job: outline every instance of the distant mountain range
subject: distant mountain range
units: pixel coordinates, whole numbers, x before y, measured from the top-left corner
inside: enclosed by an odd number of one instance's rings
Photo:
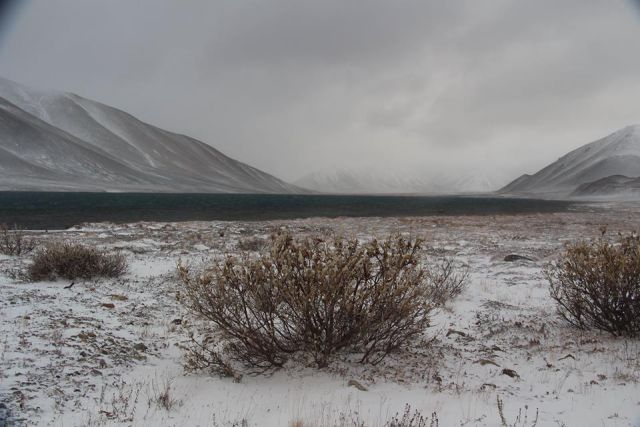
[[[375,194],[394,193],[445,194],[492,192],[501,187],[499,194],[562,198],[581,197],[594,198],[607,197],[640,199],[640,125],[629,126],[606,137],[572,151],[533,175],[523,175],[510,183],[507,175],[498,173],[492,175],[467,169],[462,173],[405,172],[396,174],[378,169],[335,169],[312,173],[291,184],[227,156],[209,145],[187,136],[169,132],[143,122],[125,112],[73,94],[34,89],[0,77],[0,191],[89,191],[255,193],[302,193],[310,191],[329,193]]]
[[[635,198],[640,197],[639,187],[640,167],[640,125],[633,125],[624,128],[606,137],[572,151],[533,175],[522,175],[499,191],[504,194],[529,195],[555,197],[586,197]]]
[[[229,157],[208,145],[190,137],[169,132],[142,122],[129,114],[103,104],[68,93],[36,90],[0,77],[0,190],[69,191],[209,192],[216,193],[297,193],[305,191],[273,176]]]
[[[497,173],[491,176],[479,171],[468,171],[464,173],[458,173],[408,172],[395,174],[377,169],[335,169],[315,172],[305,176],[293,183],[302,187],[325,193],[344,194],[395,194],[408,193],[431,194],[478,193],[495,191],[509,181],[509,175]]]

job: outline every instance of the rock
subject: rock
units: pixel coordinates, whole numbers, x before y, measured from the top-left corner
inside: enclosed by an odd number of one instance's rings
[[[143,343],[138,343],[134,345],[134,349],[143,352],[147,350],[147,346]]]
[[[489,365],[495,365],[493,366],[499,367],[500,365],[495,362],[495,361],[487,359],[480,359],[474,363],[478,363],[482,366]]]
[[[502,374],[505,375],[506,375],[512,378],[520,378],[520,377],[516,371],[511,369],[506,368],[502,370]]]
[[[522,255],[514,254],[510,254],[506,256],[505,255],[504,261],[506,262],[525,261],[534,262],[535,260],[531,258]]]
[[[368,391],[368,389],[359,382],[353,379],[351,380],[349,380],[347,385],[350,386],[354,387],[361,391]]]
[[[572,354],[568,354],[563,357],[557,360],[561,361],[567,359],[571,359],[576,360],[576,359]]]

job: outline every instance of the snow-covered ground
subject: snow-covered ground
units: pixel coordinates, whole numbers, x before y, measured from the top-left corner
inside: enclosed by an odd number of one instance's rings
[[[532,426],[537,414],[537,426],[640,426],[640,340],[615,339],[603,333],[575,331],[556,317],[541,267],[555,256],[567,241],[598,236],[603,225],[611,232],[637,230],[640,206],[611,205],[558,214],[469,217],[312,219],[284,222],[235,222],[143,223],[124,225],[94,224],[57,233],[32,233],[40,242],[64,239],[121,250],[129,256],[130,272],[121,279],[78,282],[67,290],[68,282],[23,283],[12,278],[12,272],[29,262],[29,256],[0,257],[0,419],[8,417],[16,425],[28,424],[63,426],[88,425],[205,426],[287,426],[299,419],[306,426],[360,425],[379,426],[410,405],[410,412],[419,411],[430,421],[436,416],[440,426],[502,426],[497,401],[501,400],[507,425]],[[374,367],[338,362],[322,371],[296,366],[264,375],[244,375],[240,382],[199,374],[184,374],[179,344],[185,340],[189,323],[177,299],[181,288],[174,272],[178,260],[197,264],[238,250],[240,241],[267,237],[282,226],[299,235],[339,232],[364,239],[399,232],[426,238],[428,255],[454,255],[469,265],[471,276],[467,291],[435,315],[432,327],[425,333],[425,343],[397,354]],[[157,403],[157,398],[169,383],[170,410]],[[508,254],[525,255],[535,261],[504,262]],[[355,379],[366,391],[347,385]]]

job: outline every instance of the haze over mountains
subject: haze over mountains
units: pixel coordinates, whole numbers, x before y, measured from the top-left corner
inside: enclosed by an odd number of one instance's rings
[[[574,150],[533,175],[523,175],[505,186],[511,177],[498,171],[489,175],[481,171],[481,165],[458,172],[438,173],[429,170],[397,173],[375,169],[336,169],[314,172],[291,184],[227,156],[208,145],[187,136],[172,133],[142,122],[125,112],[73,94],[33,89],[0,77],[0,190],[47,191],[111,191],[247,193],[303,193],[309,190],[337,194],[394,194],[407,193],[430,194],[486,193],[498,190],[501,194],[559,198],[582,197],[617,197],[640,198],[640,125],[629,126],[601,139]]]
[[[610,135],[572,151],[533,175],[523,175],[500,190],[501,193],[509,194],[560,197],[590,197],[594,196],[621,197],[639,197],[640,193],[636,190],[638,186],[636,178],[640,177],[640,125],[633,125],[624,128]]]
[[[490,176],[482,171],[467,170],[466,172],[453,171],[446,173],[430,171],[405,171],[401,173],[395,173],[370,168],[366,169],[333,169],[314,172],[294,182],[296,185],[324,193],[343,194],[399,194],[406,193],[429,194],[446,194],[491,192],[505,185],[513,177],[505,173],[497,172]]]
[[[169,132],[145,123],[122,111],[73,94],[33,89],[0,77],[0,190],[192,192],[249,193],[291,193],[304,191],[250,166],[235,160],[208,145],[189,137]]]

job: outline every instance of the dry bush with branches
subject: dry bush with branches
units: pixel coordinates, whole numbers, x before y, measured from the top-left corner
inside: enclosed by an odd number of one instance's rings
[[[248,251],[259,252],[268,244],[267,240],[261,238],[253,237],[254,238],[245,239],[238,241],[237,246],[239,250],[244,251]]]
[[[53,243],[39,250],[35,253],[33,260],[27,271],[27,276],[31,281],[52,280],[58,277],[71,280],[76,279],[89,279],[95,277],[118,277],[126,273],[128,266],[126,258],[123,254],[115,253],[111,254],[101,250],[83,245],[67,243]]]
[[[443,305],[459,296],[465,289],[468,282],[468,268],[460,265],[452,258],[443,258],[430,268],[426,272],[429,281],[431,292],[430,298],[435,304],[439,306]]]
[[[572,325],[581,329],[596,329],[608,332],[616,336],[634,337],[640,335],[640,238],[635,233],[627,236],[619,236],[618,241],[611,243],[602,238],[592,242],[580,242],[568,245],[559,262],[548,266],[545,272],[550,284],[550,295],[556,301],[559,315]]]
[[[7,255],[19,255],[30,252],[36,247],[36,242],[32,239],[27,239],[25,238],[22,230],[16,226],[11,230],[6,224],[0,224],[0,253]]]
[[[337,353],[356,354],[360,363],[377,363],[390,353],[421,335],[430,324],[430,313],[461,285],[453,267],[435,274],[422,264],[419,255],[421,241],[396,236],[383,241],[375,240],[365,243],[356,240],[309,238],[296,240],[289,234],[273,237],[270,250],[258,259],[229,257],[223,263],[211,265],[198,274],[192,274],[187,266],[180,265],[178,269],[186,294],[182,301],[190,311],[211,322],[226,355],[253,368],[264,369],[283,366],[295,353],[310,357],[317,368],[325,367]]]
[[[374,425],[385,427],[439,427],[439,421],[437,413],[433,412],[431,416],[423,415],[419,410],[415,410],[407,403],[402,414],[397,413],[391,418],[385,421],[381,420],[373,424],[364,420],[359,412],[351,410],[344,412],[336,413],[334,417],[324,417],[320,419],[308,420],[300,418],[296,418],[288,422],[288,427],[364,427]]]

